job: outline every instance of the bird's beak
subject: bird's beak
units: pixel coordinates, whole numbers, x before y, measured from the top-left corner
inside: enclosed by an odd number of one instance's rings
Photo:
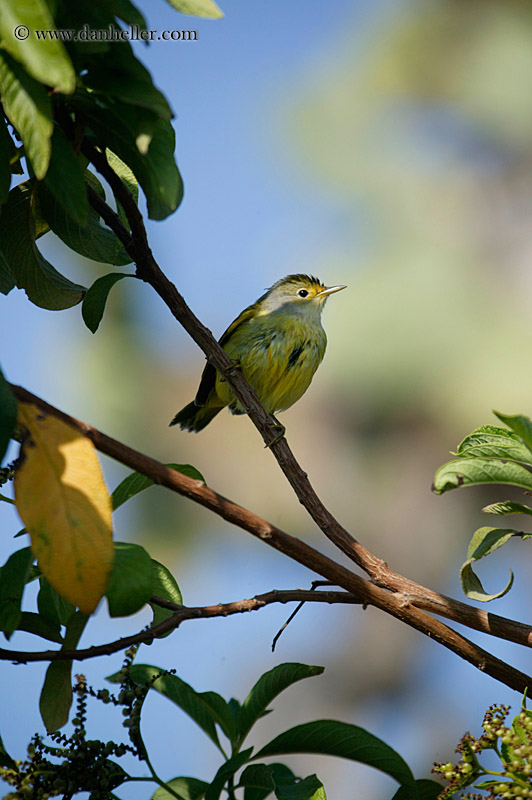
[[[325,298],[330,295],[343,289],[348,288],[344,285],[337,285],[339,286],[327,287],[320,292],[315,296],[321,298]]]

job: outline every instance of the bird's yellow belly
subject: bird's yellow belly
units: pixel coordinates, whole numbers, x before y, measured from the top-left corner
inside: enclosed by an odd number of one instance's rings
[[[284,332],[258,331],[243,343],[229,341],[225,349],[228,355],[239,364],[244,377],[256,390],[260,401],[268,413],[274,414],[287,409],[300,399],[311,383],[312,378],[324,355],[326,344],[325,334],[321,326],[297,326],[297,330],[292,330]],[[216,384],[216,393],[224,404],[228,404],[232,413],[243,413],[242,407],[232,393],[227,383],[218,374]]]

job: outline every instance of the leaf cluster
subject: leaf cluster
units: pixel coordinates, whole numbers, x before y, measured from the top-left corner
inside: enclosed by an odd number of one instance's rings
[[[174,673],[150,665],[133,663],[135,649],[127,651],[123,668],[107,679],[118,686],[117,695],[105,690],[95,691],[87,687],[83,676],[79,676],[74,691],[77,698],[73,734],[51,734],[52,747],[37,736],[32,740],[28,761],[16,764],[0,745],[0,774],[20,792],[11,797],[22,797],[24,790],[34,792],[31,797],[56,796],[67,790],[70,796],[82,791],[90,791],[90,800],[104,800],[115,797],[114,790],[124,783],[142,779],[130,774],[110,757],[131,753],[148,766],[153,781],[159,785],[151,800],[218,800],[223,793],[233,800],[266,800],[269,796],[282,800],[326,800],[325,788],[315,773],[300,778],[285,764],[277,761],[266,763],[262,759],[298,753],[328,755],[345,758],[376,768],[394,778],[400,785],[392,800],[435,800],[442,789],[440,784],[428,779],[416,780],[402,757],[381,740],[360,727],[333,720],[320,720],[296,726],[278,735],[256,752],[246,741],[254,725],[272,710],[268,707],[280,693],[298,681],[322,674],[324,668],[296,663],[284,663],[261,675],[242,703],[233,698],[227,701],[215,692],[198,692]],[[144,702],[153,689],[189,716],[215,745],[223,758],[223,763],[210,780],[178,775],[164,782],[153,769],[141,732],[141,715]],[[120,709],[124,717],[123,724],[128,734],[129,744],[86,739],[87,695]],[[228,741],[228,746],[222,743],[221,737]]]
[[[514,486],[525,489],[527,494],[532,493],[532,420],[523,415],[506,415],[496,412],[496,416],[508,427],[485,425],[476,429],[459,443],[454,459],[441,466],[435,473],[433,489],[438,495],[456,488],[484,484],[498,484]],[[475,531],[468,547],[466,560],[461,568],[460,574],[463,592],[473,600],[488,601],[504,596],[511,588],[513,583],[513,572],[505,588],[494,594],[487,593],[472,567],[475,562],[491,554],[513,537],[523,540],[530,538],[531,533],[517,529],[486,526]],[[505,500],[485,506],[482,510],[486,513],[500,516],[521,515],[525,518],[532,516],[532,507],[524,503]]]
[[[31,302],[48,310],[62,310],[82,302],[87,288],[73,281],[43,256],[37,241],[52,230],[70,249],[96,262],[121,267],[134,260],[89,202],[91,193],[104,200],[105,188],[89,167],[87,148],[92,147],[104,155],[136,201],[139,184],[145,196],[150,218],[160,220],[175,212],[183,196],[183,183],[174,157],[175,136],[171,121],[174,114],[165,96],[155,87],[151,75],[135,55],[129,41],[88,40],[78,34],[83,30],[125,30],[133,24],[145,30],[147,22],[137,7],[128,0],[113,3],[59,0],[30,0],[22,5],[15,0],[4,0],[0,22],[0,210],[0,292],[7,294],[15,287],[24,290]],[[185,13],[214,18],[222,15],[214,0],[171,0],[171,5]],[[93,295],[84,314],[90,328],[94,324]],[[27,39],[19,42],[14,32],[21,24],[30,31]],[[118,215],[127,230],[128,220],[118,200],[114,198]],[[46,38],[36,36],[36,31],[50,31]]]

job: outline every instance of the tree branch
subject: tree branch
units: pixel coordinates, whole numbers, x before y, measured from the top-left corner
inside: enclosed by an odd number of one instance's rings
[[[11,385],[12,390],[19,401],[33,403],[43,411],[63,420],[91,439],[97,449],[164,486],[206,507],[236,526],[244,530],[352,594],[358,603],[377,607],[439,642],[481,670],[520,692],[532,683],[532,678],[513,668],[422,611],[421,604],[434,613],[445,616],[474,629],[527,646],[532,646],[532,629],[524,624],[492,615],[424,588],[403,578],[404,591],[396,587],[390,591],[352,572],[303,542],[228,499],[220,495],[200,481],[194,480],[107,436],[93,427],[66,414],[21,387]],[[416,596],[406,590],[415,586]]]
[[[204,352],[207,358],[226,379],[248,415],[261,434],[265,443],[271,450],[299,500],[324,534],[352,560],[356,563],[375,580],[379,580],[386,567],[385,563],[363,547],[333,516],[325,507],[311,485],[307,475],[298,464],[285,438],[276,442],[277,428],[259,401],[255,390],[244,379],[239,369],[228,357],[210,332],[194,314],[176,288],[159,267],[150,249],[142,216],[130,192],[108,163],[104,155],[86,140],[82,148],[85,155],[107,181],[124,210],[131,228],[131,234],[134,245],[137,277],[151,285],[167,306],[172,314]],[[119,237],[124,235],[113,216],[107,215],[106,222]],[[101,214],[102,201],[98,197],[98,206],[94,208]],[[94,198],[91,193],[88,200],[92,203]]]
[[[172,615],[159,623],[132,635],[104,644],[82,649],[37,651],[17,651],[0,648],[0,659],[22,664],[33,662],[68,660],[85,660],[122,651],[134,645],[152,641],[156,637],[173,631],[185,621],[195,619],[207,619],[226,616],[258,610],[273,603],[286,603],[298,601],[310,602],[356,604],[361,602],[347,592],[297,590],[273,590],[250,599],[245,599],[228,603],[202,607],[191,607],[181,606],[159,597],[151,596],[150,602],[173,611]]]

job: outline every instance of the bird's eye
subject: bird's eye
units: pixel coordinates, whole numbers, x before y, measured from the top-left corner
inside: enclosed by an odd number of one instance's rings
[[[307,297],[309,293],[306,289],[301,289],[300,291],[299,289],[298,295],[303,298]]]

